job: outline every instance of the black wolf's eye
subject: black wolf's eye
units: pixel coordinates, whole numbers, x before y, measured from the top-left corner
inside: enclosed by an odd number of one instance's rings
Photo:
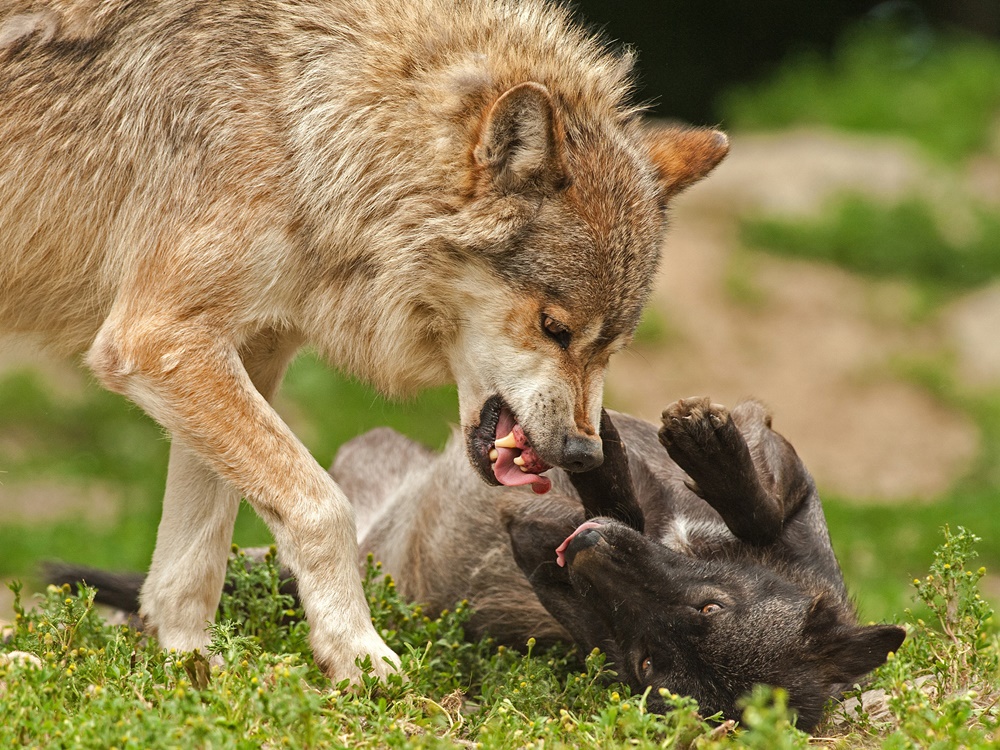
[[[699,611],[703,614],[711,614],[722,610],[724,606],[717,602],[711,601],[703,604]]]
[[[542,314],[541,323],[543,331],[563,349],[567,349],[570,343],[571,334],[568,328],[558,321],[548,315]]]

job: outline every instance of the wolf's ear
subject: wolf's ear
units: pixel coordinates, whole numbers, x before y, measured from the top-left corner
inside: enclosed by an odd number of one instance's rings
[[[665,207],[670,199],[686,188],[708,175],[729,152],[729,139],[723,132],[710,128],[652,125],[647,130],[645,139],[660,182],[660,204]]]
[[[566,578],[566,570],[556,565],[555,549],[584,521],[582,510],[577,503],[564,499],[546,498],[533,498],[502,504],[500,510],[501,520],[507,528],[515,561],[524,574],[529,578],[540,569],[544,569],[541,577],[550,576],[563,582]]]
[[[832,671],[831,678],[833,682],[852,684],[887,661],[889,653],[894,653],[900,646],[905,638],[905,631],[902,627],[891,625],[874,625],[853,628],[845,633],[838,633],[831,644],[824,650],[824,654]]]
[[[549,195],[567,185],[568,172],[564,160],[561,134],[556,111],[549,90],[539,83],[525,82],[509,89],[498,98],[485,116],[473,154],[476,169],[485,175],[496,189],[504,193],[540,192]]]
[[[818,597],[814,602],[807,616],[806,631],[812,638],[815,645],[816,656],[822,661],[829,680],[834,683],[854,683],[863,676],[886,662],[889,653],[897,651],[905,639],[905,629],[894,625],[846,626],[837,622],[837,607],[825,597]]]

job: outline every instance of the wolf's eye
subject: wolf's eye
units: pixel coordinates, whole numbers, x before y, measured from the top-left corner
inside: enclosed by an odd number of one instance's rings
[[[713,602],[708,602],[702,605],[699,611],[703,614],[711,614],[722,610],[723,606],[717,602],[711,601]]]
[[[543,314],[541,320],[543,331],[563,349],[567,349],[571,338],[571,334],[568,328],[564,325],[550,316]]]

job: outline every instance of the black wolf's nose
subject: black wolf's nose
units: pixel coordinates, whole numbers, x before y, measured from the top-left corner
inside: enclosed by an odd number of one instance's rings
[[[564,441],[563,459],[560,465],[566,470],[572,472],[583,472],[600,466],[604,459],[602,441],[598,438],[590,438],[576,435],[566,437]]]
[[[567,546],[564,552],[566,562],[571,565],[575,562],[577,554],[585,550],[596,546],[600,543],[605,541],[603,536],[597,528],[587,529],[574,535]]]

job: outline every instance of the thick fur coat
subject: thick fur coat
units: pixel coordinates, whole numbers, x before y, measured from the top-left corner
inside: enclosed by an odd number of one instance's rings
[[[372,628],[358,578],[353,513],[343,493],[268,405],[292,355],[308,343],[341,369],[394,395],[445,382],[457,382],[468,453],[487,482],[534,482],[549,464],[582,471],[602,460],[597,425],[607,357],[629,342],[659,261],[664,208],[674,193],[708,173],[727,151],[726,138],[715,131],[649,127],[629,102],[631,59],[611,52],[573,23],[567,12],[538,0],[262,0],[258,2],[175,0],[0,0],[0,333],[28,334],[67,354],[80,352],[102,385],[133,400],[170,431],[172,446],[162,520],[141,611],[166,648],[193,649],[206,645],[205,625],[217,607],[235,513],[243,495],[266,522],[299,582],[317,660],[335,678],[356,675],[355,657],[370,653],[380,674],[396,659]],[[536,475],[496,469],[489,455],[499,424],[520,426],[519,442],[534,451]]]

